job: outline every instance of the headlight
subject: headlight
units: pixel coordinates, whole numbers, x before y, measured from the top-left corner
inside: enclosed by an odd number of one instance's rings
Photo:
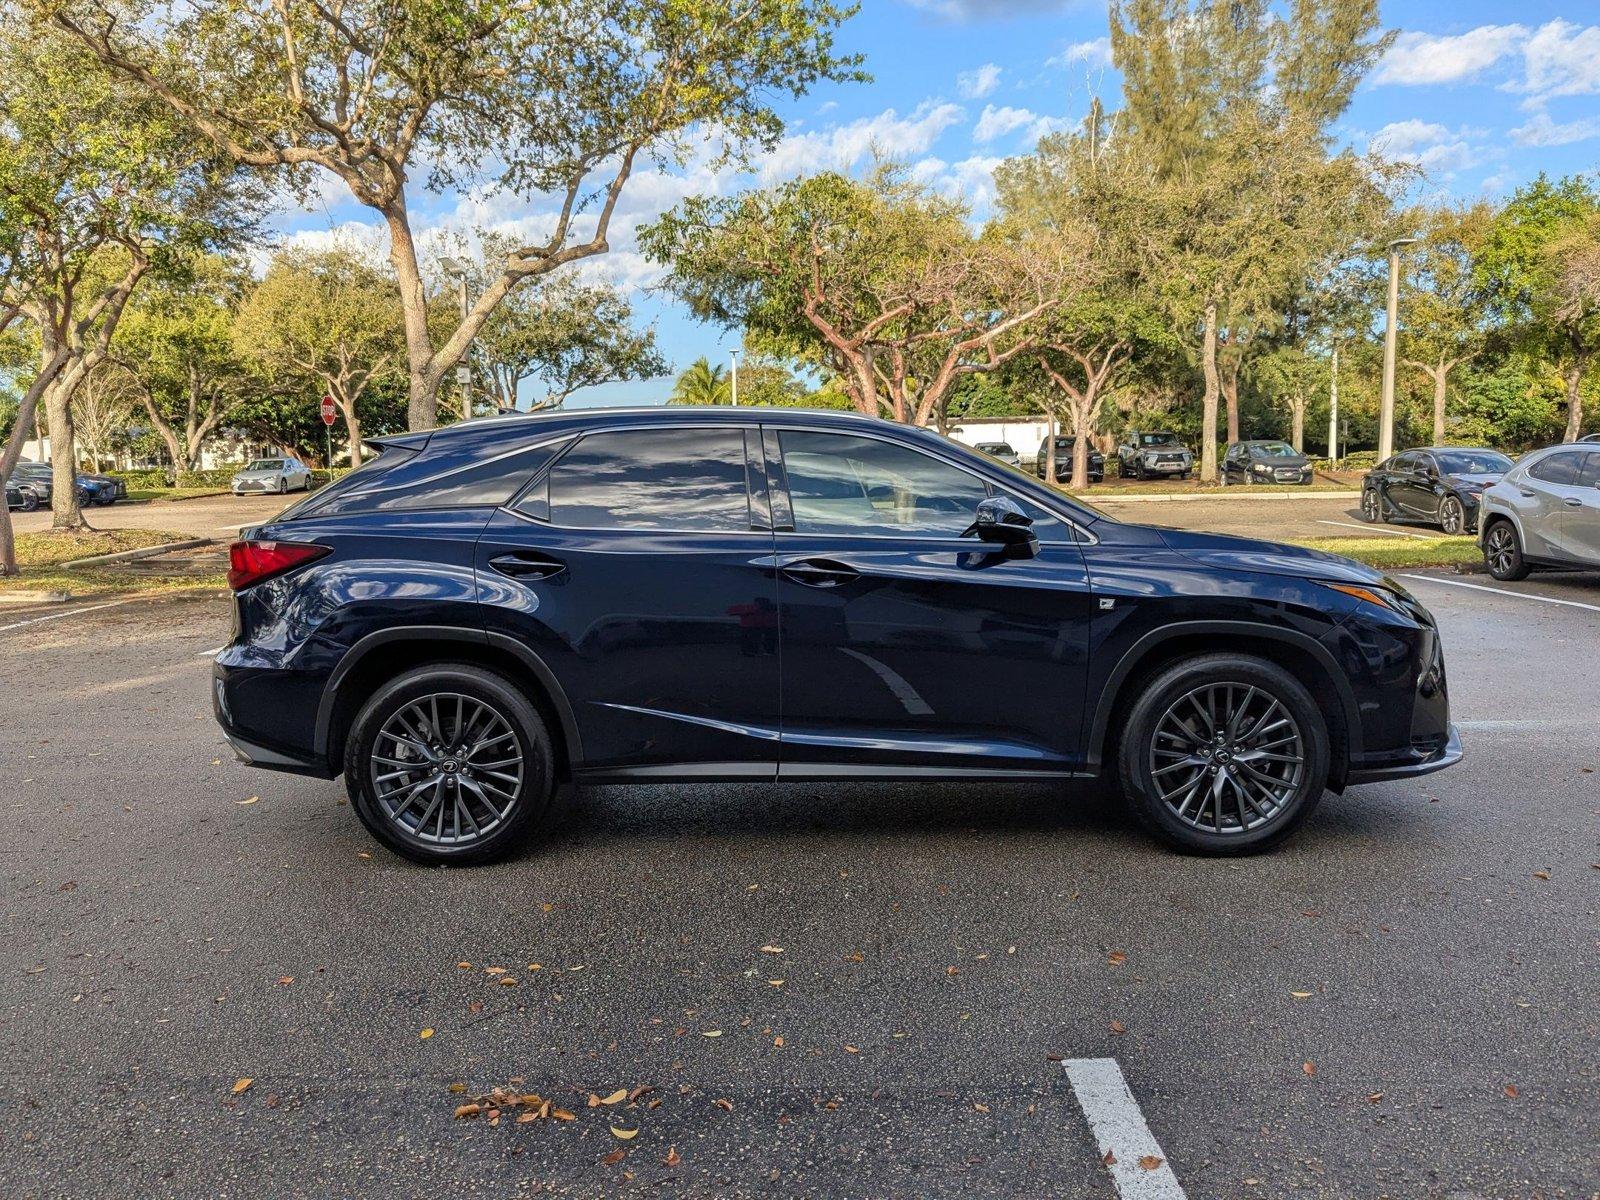
[[[1267,474],[1271,472],[1271,467],[1265,464],[1258,463],[1252,465],[1250,469],[1254,472],[1259,473]]]
[[[1363,601],[1402,615],[1409,615],[1402,603],[1400,596],[1386,587],[1326,581],[1317,581],[1323,586]]]

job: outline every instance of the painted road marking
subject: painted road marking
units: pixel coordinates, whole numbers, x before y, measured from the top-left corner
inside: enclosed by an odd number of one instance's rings
[[[120,600],[47,614],[0,626],[0,632],[21,628],[35,624],[117,606],[131,602],[131,600]]]
[[[1411,574],[1402,574],[1401,578],[1424,582],[1469,589],[1514,598],[1540,602],[1553,605],[1572,607],[1600,613],[1600,605],[1537,595],[1436,577]]]
[[[1384,535],[1406,537],[1422,540],[1439,540],[1436,536],[1409,532],[1385,528],[1374,525],[1319,519],[1318,523],[1362,530],[1369,533]]]
[[[1122,1200],[1186,1200],[1185,1194],[1147,1124],[1115,1059],[1069,1059],[1062,1062],[1076,1097],[1096,1139],[1098,1149]]]

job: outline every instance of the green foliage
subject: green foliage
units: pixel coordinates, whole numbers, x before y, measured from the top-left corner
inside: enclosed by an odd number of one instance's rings
[[[731,380],[726,370],[719,365],[712,364],[705,356],[697,359],[676,378],[669,403],[696,406],[712,406],[731,404]]]

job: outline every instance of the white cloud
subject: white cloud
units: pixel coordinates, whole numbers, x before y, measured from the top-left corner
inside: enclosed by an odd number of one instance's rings
[[[1600,118],[1583,118],[1570,122],[1557,124],[1545,111],[1539,111],[1532,116],[1528,123],[1510,131],[1511,136],[1519,145],[1533,147],[1554,147],[1586,140],[1600,136]]]
[[[1530,106],[1540,105],[1552,98],[1600,94],[1600,26],[1581,27],[1556,18],[1539,27],[1523,44],[1524,80],[1513,89],[1531,94]]]
[[[959,73],[957,79],[958,94],[967,99],[980,99],[991,94],[998,85],[1002,70],[996,63],[986,63],[976,69]]]
[[[1392,161],[1413,163],[1429,174],[1449,175],[1474,164],[1478,160],[1463,130],[1452,131],[1442,124],[1427,122],[1415,118],[1388,124],[1370,139],[1369,150]]]
[[[950,20],[970,20],[1001,19],[1031,13],[1065,9],[1068,5],[1064,0],[905,0],[913,7]]]
[[[1046,134],[1063,127],[1065,122],[1059,118],[1041,116],[1028,109],[1008,106],[997,106],[990,104],[985,107],[973,129],[973,140],[983,145],[1019,130],[1026,129],[1030,141],[1036,141]]]
[[[784,138],[757,170],[761,183],[768,184],[806,173],[830,169],[849,170],[876,152],[895,159],[923,155],[948,128],[963,118],[965,112],[959,105],[926,101],[904,118],[893,109],[825,130],[818,130]]]
[[[1091,40],[1069,44],[1058,54],[1048,59],[1046,65],[1053,67],[1069,67],[1083,65],[1093,68],[1108,67],[1112,65],[1111,47],[1109,37],[1102,36]]]
[[[1401,32],[1373,75],[1373,82],[1408,85],[1429,85],[1453,83],[1472,79],[1504,57],[1514,53],[1528,35],[1528,30],[1521,24],[1479,26],[1460,35],[1440,36],[1414,31]]]
[[[995,195],[993,172],[1003,160],[998,157],[975,155],[954,164],[936,157],[929,157],[916,161],[911,168],[911,176],[917,182],[930,187],[951,198],[963,201],[979,215],[993,202]]]

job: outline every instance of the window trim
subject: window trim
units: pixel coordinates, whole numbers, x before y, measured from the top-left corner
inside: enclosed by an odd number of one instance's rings
[[[771,429],[780,434],[785,430],[841,436],[867,438],[888,443],[916,453],[921,453],[978,479],[988,490],[990,497],[999,492],[1014,500],[1023,500],[1044,510],[1075,534],[1071,544],[1078,546],[1099,544],[1099,538],[1073,518],[1065,515],[1052,505],[1012,489],[953,457],[874,430],[842,430],[780,421],[762,422],[762,430]],[[783,507],[790,511],[786,528],[778,524],[774,504],[774,533],[778,536],[828,536],[901,542],[907,540],[936,541],[934,537],[918,538],[914,535],[854,533],[825,535],[799,532],[793,528],[792,503],[780,445],[776,436],[768,450],[769,487],[774,488],[774,497],[781,491]],[[780,480],[770,479],[774,458],[781,476]],[[958,541],[960,535],[938,535]]]

